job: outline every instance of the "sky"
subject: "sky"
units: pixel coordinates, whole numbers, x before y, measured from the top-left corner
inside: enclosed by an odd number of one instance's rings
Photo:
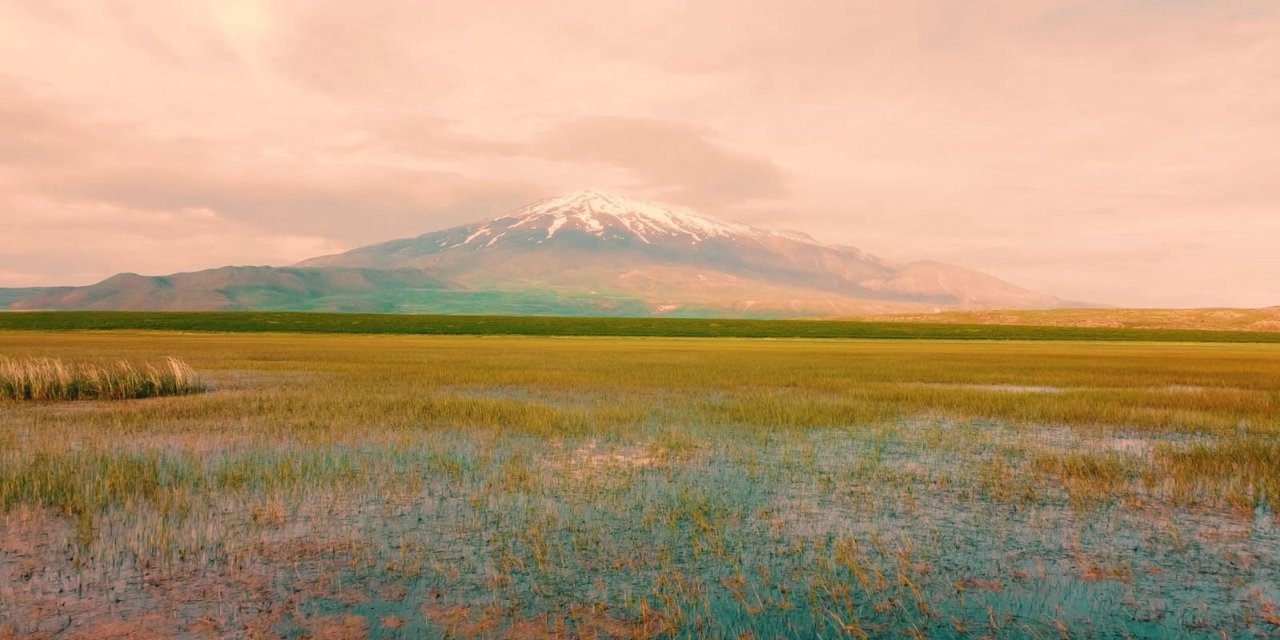
[[[588,187],[675,204],[762,227],[793,229],[899,261],[930,259],[962,264],[1061,298],[1129,306],[1280,306],[1280,3],[1273,0],[1030,0],[550,1],[130,1],[0,0],[0,287],[92,283],[118,272],[161,274],[234,264],[280,264],[499,215],[527,201]]]

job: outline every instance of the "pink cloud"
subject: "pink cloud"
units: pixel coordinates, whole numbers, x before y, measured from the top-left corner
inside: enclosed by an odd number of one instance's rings
[[[963,263],[1062,297],[1148,305],[1276,304],[1280,293],[1273,283],[1280,158],[1280,78],[1280,6],[1260,1],[1052,0],[900,3],[744,2],[557,3],[259,2],[248,0],[160,4],[125,0],[108,6],[66,2],[0,3],[0,194],[11,231],[0,247],[5,282],[40,284],[111,275],[112,270],[175,270],[233,262],[286,263],[303,251],[413,234],[501,212],[522,200],[590,184],[664,198],[759,224],[793,228],[897,258],[933,258]],[[39,226],[52,225],[66,238],[87,238],[113,227],[122,257],[146,248],[146,265],[131,267],[103,253],[67,251]],[[210,211],[218,222],[197,248],[176,241],[186,211]]]

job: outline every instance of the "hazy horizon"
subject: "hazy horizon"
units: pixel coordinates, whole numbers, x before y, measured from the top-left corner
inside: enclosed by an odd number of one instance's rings
[[[872,3],[689,2],[621,3],[213,2],[77,4],[0,0],[0,287],[90,284],[121,271],[161,274],[236,264],[282,264],[495,216],[532,200],[589,187],[690,207],[711,215],[767,228],[794,229],[894,260],[940,260],[978,269],[1027,288],[1069,299],[1132,307],[1279,306],[1280,144],[1280,4],[1258,0],[1164,0]]]

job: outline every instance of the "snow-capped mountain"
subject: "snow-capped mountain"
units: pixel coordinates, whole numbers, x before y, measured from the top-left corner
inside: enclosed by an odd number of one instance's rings
[[[300,266],[360,265],[371,266],[403,265],[426,257],[457,251],[515,248],[629,248],[647,246],[669,250],[704,249],[709,246],[733,244],[752,246],[791,241],[819,246],[812,238],[794,231],[769,231],[738,223],[720,220],[691,210],[630,199],[593,189],[589,189],[558,197],[544,199],[488,220],[431,233],[411,239],[398,240],[362,248],[351,252],[304,261]]]
[[[800,232],[768,230],[712,217],[687,209],[630,199],[593,189],[542,200],[487,220],[306,261],[297,266],[364,268],[421,268],[471,287],[502,288],[528,286],[577,289],[585,285],[598,292],[641,294],[657,308],[680,309],[714,297],[716,308],[828,312],[855,313],[907,306],[1042,308],[1059,305],[1058,299],[1027,291],[969,269],[932,262],[897,265],[852,247],[824,244]]]
[[[161,277],[117,276],[97,285],[48,292],[12,303],[12,308],[314,309],[430,312],[652,315],[827,316],[969,308],[1050,308],[1062,305],[1058,299],[1030,292],[976,271],[935,262],[895,264],[851,247],[826,244],[800,232],[769,230],[707,216],[696,211],[636,200],[592,189],[541,200],[486,220],[308,260],[288,268],[220,269]]]
[[[665,207],[654,203],[628,199],[593,189],[588,189],[563,196],[544,199],[509,213],[481,226],[467,242],[482,241],[489,246],[510,232],[526,228],[546,230],[546,236],[538,242],[554,238],[559,231],[587,233],[604,239],[635,239],[648,244],[658,241],[677,241],[696,244],[712,238],[741,239],[757,235],[761,231],[748,226],[715,219],[690,210]]]

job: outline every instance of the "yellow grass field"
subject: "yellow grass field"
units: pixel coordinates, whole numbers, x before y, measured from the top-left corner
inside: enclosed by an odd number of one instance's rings
[[[1085,327],[1143,329],[1184,329],[1230,331],[1280,332],[1280,306],[1257,309],[1216,308],[1192,309],[1112,309],[1102,308],[1014,311],[1005,310],[985,311],[961,311],[926,314],[877,315],[877,320],[937,323],[1038,326],[1045,327]]]
[[[239,334],[2,332],[0,359],[54,358],[73,365],[125,360],[140,367],[180,357],[207,388],[203,393],[131,400],[0,401],[0,637],[807,637],[1245,637],[1280,633],[1280,521],[1280,345],[1148,343],[710,339]]]

